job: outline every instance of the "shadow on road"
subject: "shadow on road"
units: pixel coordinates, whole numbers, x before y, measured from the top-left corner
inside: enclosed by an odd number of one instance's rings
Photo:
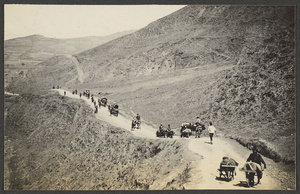
[[[240,183],[233,185],[236,186],[242,187],[249,188],[249,186],[247,182],[248,181],[240,181]]]
[[[227,178],[222,177],[218,177],[218,176],[214,179],[217,180],[221,181],[230,182],[232,180]]]
[[[210,142],[204,142],[207,144],[213,144]]]

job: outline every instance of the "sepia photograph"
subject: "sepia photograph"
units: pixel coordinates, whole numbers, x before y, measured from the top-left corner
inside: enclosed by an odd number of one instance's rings
[[[296,190],[296,34],[296,4],[175,4],[103,5],[39,4],[4,4],[4,144],[4,190],[63,190],[97,191],[102,190],[239,190],[249,191],[270,190]]]

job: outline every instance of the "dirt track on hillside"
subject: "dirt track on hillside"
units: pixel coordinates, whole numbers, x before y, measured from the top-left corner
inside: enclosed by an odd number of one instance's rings
[[[78,77],[78,81],[79,79],[80,83],[84,83],[83,82],[85,78],[84,79],[84,74],[81,68],[80,67],[79,63],[77,59],[77,58],[72,55],[68,55],[67,54],[63,55],[65,56],[72,60],[73,64],[75,64],[77,72]]]
[[[264,172],[262,183],[252,188],[246,187],[246,181],[244,172],[238,170],[240,169],[249,155],[251,151],[232,140],[223,138],[218,136],[214,138],[213,144],[210,144],[209,137],[205,136],[204,137],[198,138],[191,137],[188,139],[182,139],[188,143],[189,150],[196,154],[200,155],[203,159],[200,161],[192,162],[193,169],[189,181],[186,185],[185,189],[231,189],[229,190],[238,189],[251,189],[266,190],[281,189],[279,180],[275,179],[270,174],[267,168]],[[131,119],[120,113],[118,117],[110,116],[107,108],[101,107],[95,115],[97,118],[110,124],[111,125],[130,131],[133,135],[144,138],[156,139],[155,133],[156,129],[149,125],[142,123],[141,128],[131,131]],[[228,182],[218,179],[219,174],[217,170],[221,161],[223,156],[227,156],[234,159],[239,163],[239,167],[237,169],[237,174],[234,180]],[[88,104],[94,109],[94,106],[90,99],[88,99],[84,96],[80,97],[67,91],[66,92],[66,96],[71,98],[84,100]],[[265,158],[267,165],[275,163],[271,160]],[[65,90],[59,89],[58,91],[60,95],[64,95]],[[174,139],[179,139],[179,137],[175,135]],[[96,97],[93,98],[98,101]]]

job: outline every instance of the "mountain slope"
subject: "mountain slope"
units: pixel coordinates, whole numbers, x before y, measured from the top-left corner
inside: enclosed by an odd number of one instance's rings
[[[140,30],[74,56],[77,60],[85,78],[81,85],[79,82],[75,64],[67,59],[59,65],[55,66],[57,73],[47,77],[47,72],[51,71],[52,65],[44,67],[46,63],[52,64],[58,58],[53,58],[41,65],[39,69],[32,70],[33,76],[15,83],[9,88],[17,92],[33,92],[42,89],[48,89],[55,85],[62,85],[66,88],[83,90],[88,88],[95,94],[101,92],[108,93],[109,100],[118,102],[125,111],[142,114],[143,118],[159,125],[161,123],[179,128],[182,122],[194,122],[196,116],[200,116],[205,125],[212,120],[222,135],[234,138],[249,147],[256,144],[264,155],[279,161],[283,161],[287,163],[295,163],[295,97],[295,48],[294,39],[295,21],[294,17],[295,9],[291,6],[231,6],[193,5],[184,8],[172,14],[152,23]],[[65,77],[66,67],[65,63],[71,70]],[[24,83],[28,86],[23,87]]]
[[[86,68],[86,72],[93,80],[95,76],[105,79],[123,76],[130,77],[140,75],[147,75],[158,72],[166,72],[170,70],[199,66],[210,63],[223,63],[226,61],[236,64],[238,60],[249,60],[248,53],[252,52],[256,54],[260,53],[259,48],[264,49],[264,45],[260,42],[264,40],[269,41],[273,44],[276,40],[276,32],[281,31],[290,38],[293,36],[293,28],[289,25],[293,25],[293,15],[289,7],[223,6],[188,6],[166,17],[152,23],[146,27],[134,33],[116,40],[104,45],[82,53],[77,56],[79,62]],[[97,73],[105,71],[105,75]],[[93,68],[97,68],[97,71],[92,71]],[[261,14],[261,18],[256,16]],[[248,62],[256,62],[252,60]]]
[[[40,35],[35,35],[7,40],[4,41],[4,51],[5,73],[5,80],[6,84],[10,83],[13,78],[20,76],[24,76],[28,70],[33,66],[52,57],[59,55],[70,55],[78,53],[95,47],[110,41],[121,36],[134,32],[132,31],[125,31],[123,32],[117,33],[107,36],[95,36],[65,39],[48,38]]]

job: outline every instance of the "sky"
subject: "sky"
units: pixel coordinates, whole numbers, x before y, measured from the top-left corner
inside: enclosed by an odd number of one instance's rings
[[[185,6],[186,5],[26,5],[6,4],[4,7],[4,39],[6,40],[18,37],[22,37],[37,34],[52,38],[70,38],[90,36],[104,36],[127,30],[137,30],[146,26],[151,22],[170,14]]]

